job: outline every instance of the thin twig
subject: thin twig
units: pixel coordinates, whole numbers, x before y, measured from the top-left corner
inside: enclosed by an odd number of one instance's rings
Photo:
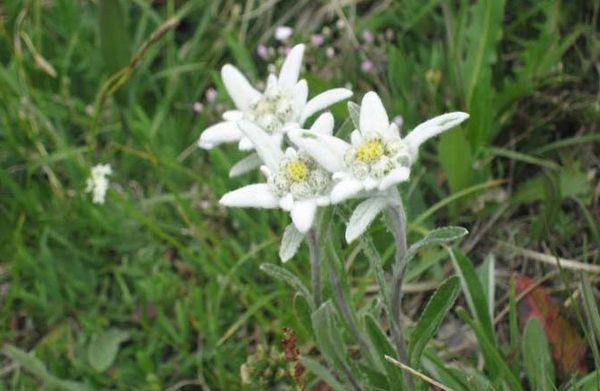
[[[307,241],[309,250],[310,261],[311,267],[311,279],[314,301],[315,305],[317,308],[321,305],[322,299],[321,276],[320,257],[316,231],[313,227],[308,233],[307,237]]]
[[[397,366],[401,369],[413,375],[418,377],[424,381],[444,391],[453,391],[452,389],[444,385],[422,373],[417,371],[414,369],[402,363],[387,355],[385,355],[385,359],[389,362]]]
[[[532,260],[541,262],[555,266],[560,266],[561,268],[579,271],[584,271],[594,273],[600,273],[600,266],[598,265],[587,264],[573,260],[562,258],[534,251],[522,248],[503,241],[498,241],[498,243],[504,247],[509,248],[515,251],[520,255]]]

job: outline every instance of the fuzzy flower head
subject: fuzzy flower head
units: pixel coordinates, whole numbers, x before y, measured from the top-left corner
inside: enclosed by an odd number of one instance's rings
[[[105,196],[109,185],[109,181],[107,177],[112,174],[112,170],[110,164],[98,164],[92,168],[90,177],[86,180],[86,193],[92,193],[92,202],[99,204],[104,204],[105,200]]]
[[[411,165],[417,160],[419,146],[430,138],[461,123],[468,118],[468,114],[460,112],[448,113],[434,118],[418,126],[403,139],[397,125],[389,120],[387,113],[378,95],[374,92],[369,92],[362,98],[358,119],[358,127],[351,135],[351,143],[323,134],[311,135],[299,129],[290,133],[291,140],[300,148],[304,149],[316,160],[332,173],[336,182],[331,195],[333,203],[338,203],[350,198],[377,192],[384,192],[409,178]]]
[[[253,123],[265,131],[276,144],[282,144],[284,134],[291,129],[300,128],[309,117],[339,101],[349,98],[353,94],[350,90],[339,88],[328,90],[307,101],[308,89],[306,80],[298,80],[305,46],[301,44],[293,47],[283,63],[279,75],[270,74],[267,80],[266,89],[261,93],[253,87],[237,68],[228,64],[223,67],[221,73],[223,82],[226,89],[236,106],[235,110],[226,111],[223,115],[224,121],[211,126],[203,132],[198,142],[201,148],[210,149],[222,143],[238,142],[240,150],[254,150],[254,145],[238,127],[238,123],[243,121]],[[256,167],[247,162],[242,169],[238,168],[232,169],[237,175]],[[257,162],[253,157],[252,162]]]
[[[273,142],[267,131],[248,121],[239,123],[242,132],[252,141],[261,160],[265,164],[260,168],[266,179],[266,183],[249,185],[225,194],[220,201],[223,206],[235,207],[278,208],[290,212],[295,229],[302,234],[306,233],[313,225],[317,207],[326,205],[330,203],[331,174],[319,165],[316,160],[302,150],[288,148],[285,152],[281,151],[280,146]],[[333,117],[327,112],[319,117],[308,132],[330,134],[333,128]]]

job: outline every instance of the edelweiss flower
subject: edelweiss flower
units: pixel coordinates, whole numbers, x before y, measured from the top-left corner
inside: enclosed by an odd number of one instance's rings
[[[108,188],[109,184],[107,177],[112,174],[112,170],[110,164],[98,164],[92,168],[90,177],[87,179],[85,193],[92,193],[92,202],[100,204],[104,204],[105,200],[105,195]]]
[[[203,132],[198,142],[201,148],[210,149],[222,143],[239,142],[240,150],[251,150],[255,147],[250,141],[240,130],[237,125],[240,121],[252,122],[269,134],[275,144],[281,145],[284,135],[289,129],[300,128],[309,117],[335,103],[348,98],[352,95],[352,91],[342,88],[332,89],[324,92],[307,101],[308,93],[308,88],[305,80],[298,81],[305,45],[301,44],[293,47],[284,62],[278,77],[273,74],[269,75],[264,93],[257,91],[237,68],[228,64],[223,67],[221,73],[223,82],[237,109],[228,111],[223,114],[224,121],[211,126]],[[232,168],[230,175],[239,175],[259,166],[260,162],[256,155],[251,155],[241,161]]]
[[[289,148],[284,153],[278,144],[274,143],[268,133],[256,125],[248,121],[241,121],[239,125],[242,132],[254,143],[257,152],[264,164],[261,169],[267,179],[266,183],[248,185],[228,193],[223,196],[220,201],[222,205],[234,207],[277,208],[290,212],[294,227],[300,234],[304,234],[312,227],[318,206],[328,205],[330,201],[329,193],[331,189],[331,175],[325,170],[312,158],[304,152]],[[328,112],[318,118],[308,132],[315,134],[331,134],[333,127],[333,117]]]
[[[420,145],[427,140],[459,124],[470,116],[466,113],[456,112],[440,115],[417,126],[403,140],[395,122],[390,123],[387,113],[378,95],[374,92],[369,92],[362,98],[358,122],[358,129],[351,134],[351,144],[327,134],[314,134],[301,130],[291,131],[289,135],[292,142],[312,156],[316,161],[333,174],[333,179],[337,182],[332,189],[331,198],[332,203],[338,203],[352,197],[365,196],[370,198],[357,207],[347,228],[346,238],[350,241],[361,235],[372,221],[389,203],[395,190],[395,185],[408,179],[410,174],[410,166],[416,161]]]

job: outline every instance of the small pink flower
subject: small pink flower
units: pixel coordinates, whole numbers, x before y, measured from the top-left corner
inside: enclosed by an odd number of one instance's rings
[[[317,47],[321,46],[324,42],[325,39],[324,39],[323,35],[317,34],[313,34],[311,37],[311,44],[316,47]]]
[[[212,88],[208,88],[205,93],[206,100],[209,102],[214,102],[217,97],[217,92],[214,88],[210,87]]]
[[[279,41],[285,41],[289,39],[293,34],[293,30],[291,27],[287,26],[280,26],[276,28],[275,33],[275,39]]]
[[[373,71],[374,69],[374,65],[372,61],[368,60],[364,60],[361,64],[361,68],[362,72],[367,73],[369,73]]]
[[[362,33],[362,38],[365,43],[370,44],[374,42],[374,37],[373,33],[369,30],[364,30]]]
[[[285,56],[289,55],[289,54],[291,50],[292,49],[288,46],[284,46],[282,51]]]
[[[265,45],[261,44],[257,46],[256,51],[258,57],[264,60],[266,60],[268,56],[268,49]]]
[[[194,102],[192,107],[194,112],[197,114],[199,114],[203,111],[204,107],[202,103],[198,102]]]
[[[403,117],[400,115],[398,115],[393,118],[393,122],[399,127],[397,128],[402,128],[403,122]]]

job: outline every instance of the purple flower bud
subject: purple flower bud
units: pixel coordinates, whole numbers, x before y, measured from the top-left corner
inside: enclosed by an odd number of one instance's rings
[[[311,44],[316,47],[317,47],[321,46],[324,42],[325,39],[324,39],[323,35],[317,34],[313,34],[311,37]]]
[[[373,71],[374,69],[374,65],[372,61],[368,60],[364,60],[361,64],[361,68],[362,72],[367,73],[369,73]]]
[[[203,111],[204,107],[202,103],[198,102],[194,102],[192,106],[193,110],[196,114],[200,114]]]
[[[209,102],[214,102],[217,97],[217,92],[214,88],[210,87],[212,88],[208,88],[205,93],[206,100]]]
[[[261,44],[257,46],[256,51],[258,57],[264,60],[266,60],[268,56],[268,49],[265,45]]]
[[[293,34],[293,30],[291,27],[287,26],[280,26],[276,28],[275,33],[275,39],[279,41],[284,41],[289,39]]]
[[[397,128],[402,128],[403,122],[403,117],[399,115],[398,115],[393,118],[393,122],[399,127]]]

